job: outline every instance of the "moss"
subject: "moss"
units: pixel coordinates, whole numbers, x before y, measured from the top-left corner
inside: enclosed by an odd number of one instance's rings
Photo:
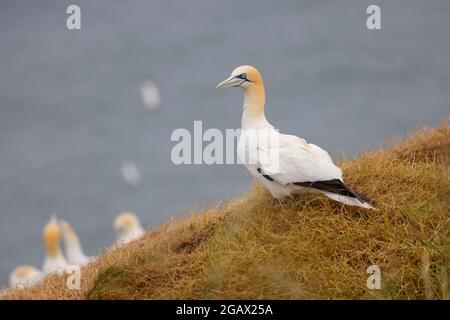
[[[111,265],[99,271],[93,286],[91,290],[86,293],[86,299],[103,299],[103,292],[108,292],[107,299],[124,299],[124,298],[119,291],[114,289],[115,288],[123,286],[127,286],[128,279],[130,278],[130,273],[116,265]]]

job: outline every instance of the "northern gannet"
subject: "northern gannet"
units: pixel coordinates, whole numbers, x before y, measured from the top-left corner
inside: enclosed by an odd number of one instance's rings
[[[67,263],[60,249],[61,232],[56,218],[55,216],[52,216],[51,220],[46,224],[43,230],[43,237],[47,252],[47,255],[44,261],[43,266],[43,272],[45,275],[56,272],[57,273],[64,273],[67,267]]]
[[[121,171],[123,177],[126,182],[130,185],[134,187],[136,187],[141,183],[142,179],[142,178],[141,174],[134,161],[128,160],[126,160],[122,162]]]
[[[137,239],[144,233],[144,229],[142,228],[139,220],[136,215],[130,212],[123,212],[116,217],[114,221],[113,227],[116,233],[117,243],[124,244]]]
[[[9,282],[9,286],[12,288],[25,288],[33,285],[39,283],[42,279],[42,275],[41,271],[32,266],[28,265],[22,265],[17,267],[10,273]]]
[[[148,110],[152,111],[156,110],[159,106],[161,102],[161,99],[158,87],[151,80],[147,80],[142,83],[140,88],[141,96],[142,101],[144,105]]]
[[[341,169],[336,166],[327,152],[319,147],[293,135],[280,134],[266,119],[264,110],[265,102],[265,90],[263,80],[259,71],[254,66],[240,66],[234,70],[226,80],[218,84],[217,89],[232,87],[241,87],[244,92],[244,98],[241,134],[238,145],[238,157],[249,172],[251,176],[268,188],[274,198],[282,199],[302,191],[321,193],[334,200],[350,205],[359,206],[365,208],[374,208],[370,205],[371,200],[367,197],[350,189],[344,182]]]
[[[67,262],[71,265],[76,265],[81,266],[86,264],[91,261],[92,257],[88,257],[84,254],[79,238],[77,234],[70,224],[66,220],[61,220],[60,223],[61,225],[65,249],[65,253],[67,258]]]

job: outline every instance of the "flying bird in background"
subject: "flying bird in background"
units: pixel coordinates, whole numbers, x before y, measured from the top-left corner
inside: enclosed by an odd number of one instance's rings
[[[150,80],[145,80],[141,85],[140,90],[142,102],[143,104],[148,110],[153,111],[157,109],[160,105],[161,103],[161,99],[158,87]]]
[[[130,185],[134,187],[136,187],[140,184],[142,180],[142,176],[134,161],[128,160],[126,160],[122,162],[121,170],[122,176],[126,182]]]
[[[240,66],[234,70],[226,80],[218,84],[217,89],[232,87],[241,87],[244,92],[244,99],[242,121],[241,125],[242,130],[238,145],[238,157],[252,176],[268,188],[274,198],[282,199],[303,191],[315,193],[321,193],[334,200],[350,205],[373,209],[370,198],[352,190],[344,183],[341,169],[336,166],[327,152],[319,147],[293,135],[280,134],[267,120],[264,112],[265,102],[265,90],[263,80],[259,71],[254,66]],[[271,141],[267,142],[269,136]]]

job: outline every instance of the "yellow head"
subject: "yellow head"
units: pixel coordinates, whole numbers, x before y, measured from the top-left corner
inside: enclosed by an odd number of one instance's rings
[[[46,224],[43,230],[43,236],[44,240],[47,250],[48,255],[53,257],[58,255],[59,253],[59,241],[60,243],[61,234],[56,218],[53,216],[50,221]]]
[[[17,267],[10,273],[9,282],[11,288],[19,288],[21,289],[32,285],[39,282],[41,279],[41,272],[33,266],[29,265],[22,265]]]
[[[248,65],[244,65],[238,67],[232,71],[231,76],[217,85],[218,90],[223,88],[234,87],[241,87],[246,91],[252,88],[263,88],[264,86],[263,80],[261,75],[259,71],[255,67]]]
[[[136,228],[140,227],[140,223],[139,220],[135,214],[130,212],[123,212],[116,217],[114,221],[114,229],[118,232],[120,233],[127,232],[134,230]]]
[[[67,221],[63,220],[61,220],[60,223],[63,233],[63,235],[67,240],[72,239],[78,239],[78,236],[73,228]]]
[[[38,273],[39,272],[35,267],[28,265],[20,265],[22,266],[18,266],[14,271],[15,275],[19,278],[24,278],[32,276]]]

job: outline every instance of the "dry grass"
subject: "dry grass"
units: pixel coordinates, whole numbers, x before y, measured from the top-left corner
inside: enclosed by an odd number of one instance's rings
[[[184,220],[174,220],[149,232],[141,239],[124,247],[110,249],[96,261],[82,270],[82,290],[70,290],[65,287],[65,277],[52,276],[33,288],[6,291],[1,298],[8,299],[315,299],[449,299],[448,282],[450,254],[450,126],[448,122],[438,128],[417,133],[408,140],[397,143],[389,149],[361,154],[357,159],[342,164],[348,184],[376,200],[379,211],[368,210],[342,205],[321,196],[300,196],[282,204],[273,204],[269,194],[258,185],[241,198],[230,203],[207,209]],[[382,290],[370,290],[366,288],[367,266],[378,264],[382,271]]]

